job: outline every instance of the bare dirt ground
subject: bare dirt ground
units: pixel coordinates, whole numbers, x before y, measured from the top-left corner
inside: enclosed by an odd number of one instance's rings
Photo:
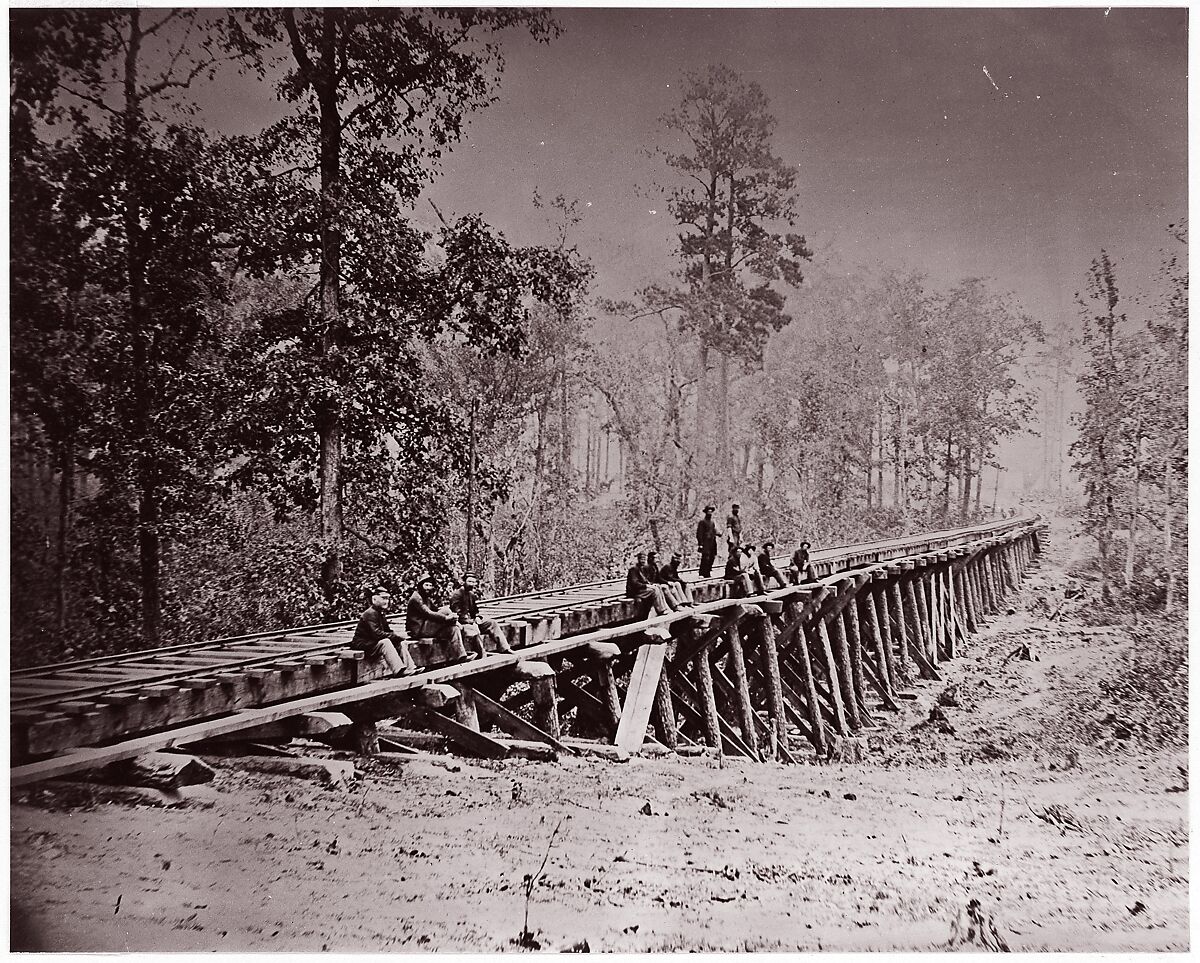
[[[176,809],[92,801],[80,804],[61,791],[14,795],[11,823],[13,947],[64,951],[179,950],[512,951],[526,919],[543,949],[641,952],[687,950],[935,950],[945,947],[970,900],[978,900],[1011,950],[1134,951],[1188,949],[1186,647],[1165,633],[1110,624],[1077,603],[1052,623],[1038,599],[1057,605],[1047,586],[1078,561],[1084,546],[1059,523],[1050,556],[1011,604],[1015,611],[975,636],[965,657],[944,666],[947,682],[925,685],[900,717],[880,712],[869,762],[861,765],[756,765],[702,758],[483,763],[368,765],[349,791],[222,766],[207,799]],[[528,905],[522,880],[536,872],[561,824]],[[1037,660],[1005,659],[1025,642]],[[943,720],[928,719],[940,695]]]

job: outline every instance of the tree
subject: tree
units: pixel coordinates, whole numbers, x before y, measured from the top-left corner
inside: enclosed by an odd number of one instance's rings
[[[668,207],[680,227],[681,289],[669,298],[683,309],[683,327],[696,333],[699,365],[695,448],[701,475],[706,467],[712,404],[707,374],[712,351],[718,356],[716,469],[724,487],[730,471],[729,402],[730,358],[758,364],[768,333],[789,323],[784,297],[775,287],[776,281],[795,286],[802,282],[801,264],[812,256],[802,235],[778,229],[795,225],[794,171],[770,150],[777,121],[760,86],[722,65],[686,76],[680,105],[661,119],[666,131],[687,145],[682,152],[661,151],[665,163],[684,183],[669,194]],[[661,306],[662,296],[650,298]]]
[[[355,9],[259,10],[245,14],[244,42],[254,45],[265,63],[274,44],[283,44],[290,62],[277,87],[282,98],[296,107],[295,113],[268,130],[259,143],[239,145],[255,162],[258,177],[248,193],[283,203],[283,218],[240,243],[248,269],[262,273],[294,264],[312,266],[317,279],[312,302],[267,322],[259,347],[274,359],[273,404],[299,403],[303,427],[316,437],[317,504],[324,555],[321,580],[333,605],[342,568],[347,437],[380,454],[380,436],[390,428],[414,466],[422,464],[421,442],[430,433],[455,434],[456,425],[422,408],[418,375],[407,348],[411,335],[433,337],[451,328],[484,352],[520,350],[525,295],[555,296],[549,276],[567,265],[568,256],[512,249],[476,216],[444,226],[440,240],[445,264],[431,271],[424,258],[428,237],[403,215],[435,172],[439,157],[460,138],[467,113],[488,104],[503,61],[498,46],[486,38],[509,27],[523,28],[543,42],[555,35],[556,25],[543,13],[530,11]],[[301,433],[271,458],[302,465],[310,453]],[[268,349],[270,340],[283,347],[284,358]],[[386,417],[396,402],[400,415]]]
[[[1118,358],[1119,328],[1125,321],[1113,263],[1103,249],[1089,268],[1083,294],[1077,296],[1083,320],[1082,344],[1087,356],[1087,366],[1078,379],[1086,407],[1076,421],[1081,434],[1070,450],[1076,458],[1075,467],[1083,479],[1085,499],[1085,529],[1096,537],[1100,552],[1101,594],[1105,602],[1110,602],[1109,569],[1117,495],[1117,470],[1122,461],[1120,443],[1124,385]]]
[[[208,176],[206,138],[171,115],[192,83],[238,55],[220,47],[217,22],[204,11],[169,10],[144,19],[140,10],[30,11],[19,18],[18,88],[36,92],[21,102],[23,156],[39,156],[55,168],[43,182],[51,196],[21,198],[27,213],[50,209],[48,222],[23,224],[33,250],[46,250],[46,242],[29,235],[60,230],[51,264],[71,264],[71,275],[58,285],[51,278],[39,312],[34,295],[23,301],[22,321],[38,326],[51,341],[61,337],[59,374],[25,380],[26,398],[41,397],[39,419],[56,440],[66,501],[78,446],[77,419],[52,417],[45,402],[56,395],[60,415],[80,400],[70,392],[89,391],[89,471],[100,479],[110,522],[125,530],[124,509],[131,506],[138,553],[142,641],[152,645],[159,639],[162,602],[160,580],[163,547],[205,493],[201,418],[195,400],[206,377],[204,354],[211,334],[211,306],[223,297],[223,283],[214,266],[222,212],[220,192]],[[35,147],[37,135],[27,121],[32,106],[46,120],[69,119],[69,138],[53,149]],[[44,339],[30,345],[36,352],[49,346]],[[35,286],[21,281],[26,296]]]

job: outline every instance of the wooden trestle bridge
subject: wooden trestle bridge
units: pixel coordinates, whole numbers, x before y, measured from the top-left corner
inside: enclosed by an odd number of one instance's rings
[[[895,710],[914,680],[939,680],[939,664],[963,653],[976,629],[995,613],[1044,549],[1048,525],[1036,516],[819,551],[812,556],[816,579],[764,592],[718,578],[694,580],[695,609],[639,620],[635,601],[621,597],[623,583],[606,581],[483,602],[483,614],[499,620],[516,652],[458,665],[443,665],[446,654],[433,641],[410,641],[410,652],[425,671],[398,680],[348,646],[354,623],[303,627],[13,671],[11,675],[12,785],[19,785],[233,734],[252,740],[303,732],[302,720],[331,709],[350,717],[360,751],[377,748],[376,721],[401,718],[405,725],[435,733],[469,754],[504,758],[517,744],[509,736],[574,753],[589,739],[637,752],[651,738],[667,749],[686,751],[689,745],[756,760],[794,761],[802,755],[826,755],[843,739],[870,726],[875,713]]]

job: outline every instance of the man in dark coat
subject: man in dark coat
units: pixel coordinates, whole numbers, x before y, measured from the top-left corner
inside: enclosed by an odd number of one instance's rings
[[[703,578],[711,577],[712,566],[716,558],[718,541],[717,530],[712,517],[715,507],[711,505],[704,507],[704,517],[697,523],[696,537],[699,556],[699,575]]]
[[[768,579],[774,578],[779,588],[787,587],[783,576],[773,564],[771,554],[774,544],[771,540],[763,544],[762,549],[757,558],[759,572],[765,585]]]
[[[646,576],[646,553],[638,553],[634,564],[628,571],[625,592],[625,596],[637,600],[641,617],[646,618],[651,610],[660,616],[671,610],[660,587],[651,583]]]
[[[740,515],[740,508],[738,504],[731,505],[731,514],[727,516],[726,525],[726,533],[729,551],[732,553],[735,549],[740,548],[742,544],[742,519]]]
[[[689,583],[685,581],[679,571],[679,567],[682,562],[682,556],[681,552],[674,552],[671,557],[670,561],[659,570],[659,574],[662,581],[675,588],[680,597],[688,603],[694,605],[694,600]]]
[[[361,616],[351,642],[351,647],[365,652],[367,658],[373,659],[382,656],[394,676],[403,676],[414,672],[416,667],[407,649],[405,637],[393,631],[385,614],[390,606],[391,594],[385,587],[377,587],[372,593],[370,606]]]
[[[457,616],[447,607],[440,606],[437,594],[437,582],[428,574],[420,580],[409,599],[406,615],[406,629],[410,638],[430,638],[451,643],[451,661],[460,662],[478,658],[478,653],[467,653],[463,643]]]
[[[472,573],[468,572],[464,573],[462,586],[452,594],[449,601],[449,607],[457,615],[460,628],[467,639],[478,642],[480,655],[485,657],[487,653],[481,641],[481,635],[488,635],[493,641],[499,654],[511,654],[512,650],[497,621],[493,619],[484,619],[480,617],[476,594],[478,585],[477,577]]]
[[[815,573],[810,562],[810,545],[809,541],[803,541],[798,549],[793,553],[788,570],[789,576],[793,584],[815,579]]]

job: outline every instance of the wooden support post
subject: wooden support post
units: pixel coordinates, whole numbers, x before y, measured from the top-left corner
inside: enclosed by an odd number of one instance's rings
[[[887,607],[894,645],[894,650],[898,657],[899,678],[901,682],[908,682],[912,676],[909,660],[910,647],[907,636],[902,593],[898,583],[892,579],[887,586]]]
[[[803,704],[797,704],[796,708],[804,713],[809,722],[814,748],[823,756],[827,751],[827,741],[812,666],[807,637],[802,625],[797,628],[798,644],[794,649],[795,661]],[[786,607],[789,624],[795,624],[800,618],[800,607],[793,603]]]
[[[654,705],[654,721],[656,736],[664,745],[673,750],[677,748],[679,741],[679,735],[669,677],[668,673],[664,671],[660,675]]]
[[[879,634],[882,657],[886,660],[888,684],[893,696],[899,685],[899,681],[893,648],[892,634],[887,607],[887,582],[880,579],[868,597],[868,601],[874,613],[875,623]]]
[[[913,579],[905,579],[902,589],[909,631],[909,652],[917,651],[923,655],[928,650],[923,630],[923,621],[918,600],[920,594],[914,589]]]
[[[620,722],[622,713],[621,699],[616,683],[611,659],[599,660],[596,666],[596,679],[601,696],[601,700],[612,719],[612,726],[615,731]]]
[[[842,665],[840,660],[847,656],[845,635],[841,637],[841,645],[835,649],[824,620],[820,618],[817,622],[817,639],[821,641],[821,647],[829,676],[829,699],[833,704],[833,717],[834,727],[840,736],[847,736],[851,734],[851,724],[855,730],[863,727],[862,719],[858,719],[858,708],[854,704],[853,691],[850,687],[850,659],[846,658],[846,664]],[[840,634],[841,621],[835,622]]]
[[[732,673],[735,693],[738,722],[744,741],[756,758],[761,758],[759,750],[753,706],[751,700],[743,648],[738,629],[734,627],[726,633],[729,649],[729,667]]]
[[[826,639],[832,639],[832,650],[835,661],[828,664],[834,689],[840,688],[843,713],[853,730],[861,729],[863,725],[853,685],[853,672],[850,660],[849,649],[841,619],[836,616],[828,620],[829,633],[825,632],[826,621],[822,620],[819,624]]]
[[[700,698],[706,743],[709,747],[717,750],[719,757],[723,752],[717,707],[708,650],[704,649],[694,659],[696,687]]]
[[[981,627],[987,623],[987,600],[984,593],[982,574],[981,568],[982,564],[982,555],[978,555],[973,561],[969,569],[977,624]]]
[[[875,604],[875,592],[867,592],[860,600],[860,612],[862,621],[864,653],[872,653],[877,677],[886,696],[890,699],[894,699],[894,691],[887,651],[878,620]]]
[[[941,654],[941,630],[939,615],[939,603],[936,573],[936,565],[931,565],[924,572],[921,582],[923,590],[920,594],[926,605],[927,623],[929,631],[927,656],[932,664],[936,666],[940,660]]]
[[[474,689],[460,683],[455,683],[455,687],[459,693],[459,698],[453,702],[452,708],[454,719],[461,725],[474,730],[479,730],[479,719],[474,697]]]
[[[986,600],[985,604],[989,614],[993,614],[999,609],[999,594],[994,581],[992,558],[992,550],[990,549],[983,555],[981,568],[982,576],[982,583]]]
[[[766,695],[777,744],[787,749],[787,729],[785,707],[774,627],[769,616],[755,622],[752,627],[756,637],[759,662],[763,677],[766,681]]]
[[[561,728],[557,702],[556,682],[554,675],[530,680],[529,686],[533,699],[533,714],[535,725],[554,739],[561,739]]]
[[[954,572],[954,577],[957,581],[957,595],[959,599],[963,618],[963,623],[967,631],[972,633],[977,631],[977,627],[972,604],[971,595],[967,581],[967,565],[963,566]]]
[[[963,624],[959,617],[959,606],[954,584],[954,577],[951,565],[948,563],[942,567],[941,576],[945,601],[945,614],[947,630],[946,635],[946,655],[948,659],[958,658],[958,636],[959,626]]]
[[[867,710],[864,675],[862,643],[859,627],[856,601],[852,600],[842,612],[842,626],[848,645],[853,688],[860,717],[864,724],[870,724],[870,714]]]

